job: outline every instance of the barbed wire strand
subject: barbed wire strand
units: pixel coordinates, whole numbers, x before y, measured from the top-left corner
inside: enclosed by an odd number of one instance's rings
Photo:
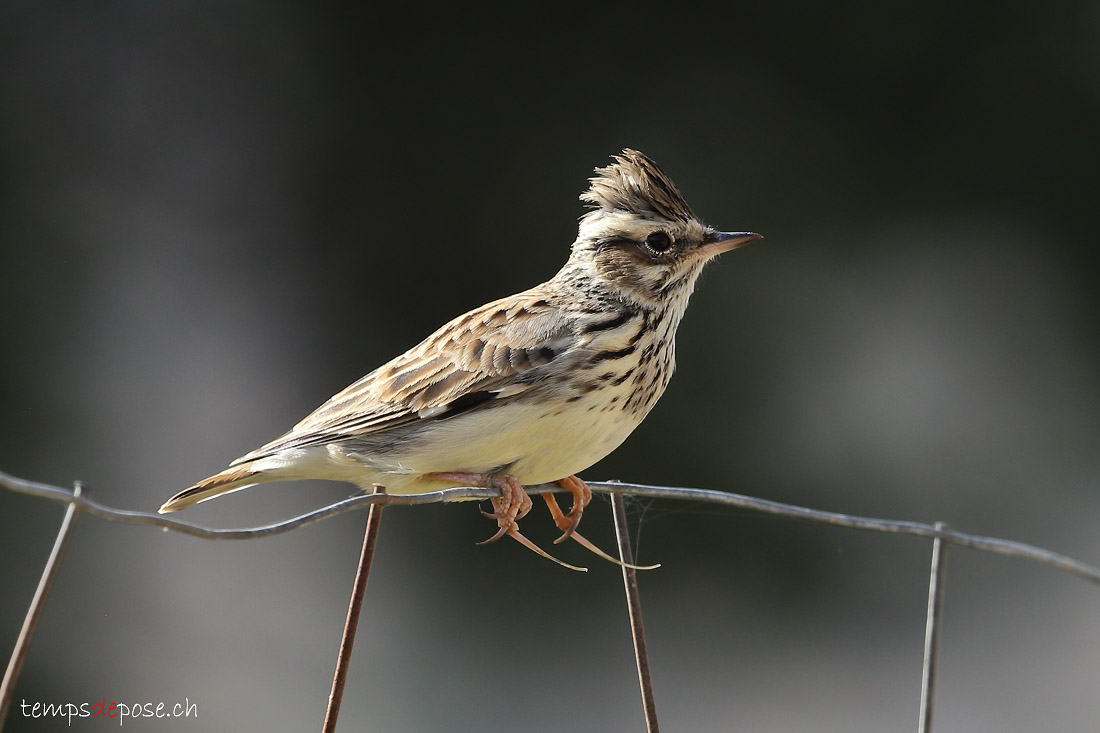
[[[70,542],[80,510],[76,502],[70,502],[67,508],[55,541],[26,615],[0,686],[0,730],[2,730],[14,696],[14,691],[28,653],[29,648]],[[86,493],[80,482],[76,482],[71,497],[80,498]]]
[[[1100,568],[1061,554],[1020,542],[966,533],[919,522],[871,518],[813,509],[722,491],[692,488],[654,486],[614,481],[586,482],[594,492],[663,499],[703,502],[820,524],[882,533],[910,535],[934,540],[938,538],[961,547],[1032,560],[1100,585]],[[67,504],[72,503],[87,514],[110,521],[158,527],[210,540],[230,540],[251,539],[288,532],[343,513],[378,503],[390,506],[405,506],[488,498],[500,496],[500,490],[469,487],[454,488],[420,494],[391,494],[354,496],[280,522],[250,529],[218,529],[205,527],[151,513],[114,509],[60,487],[16,478],[0,471],[0,485],[14,491]],[[551,484],[525,487],[529,495],[560,491],[560,487]]]
[[[659,733],[659,728],[644,628],[634,555],[631,545],[623,495],[618,493],[612,493],[611,500],[616,535],[627,602],[629,620],[634,648],[643,708],[648,733]]]

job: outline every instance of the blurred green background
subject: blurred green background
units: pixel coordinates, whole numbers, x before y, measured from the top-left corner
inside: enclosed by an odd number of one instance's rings
[[[567,257],[587,176],[625,145],[646,151],[677,181],[698,214],[719,228],[760,231],[767,239],[725,256],[705,274],[679,335],[679,375],[643,427],[586,477],[723,489],[837,511],[951,524],[1100,561],[1100,306],[1097,204],[1100,187],[1100,7],[1093,3],[738,3],[711,10],[610,5],[433,9],[274,3],[7,3],[0,10],[0,471],[65,486],[80,478],[108,505],[145,510],[283,431],[333,393],[466,309],[548,279]],[[659,712],[667,730],[910,731],[916,721],[929,544],[909,538],[862,535],[701,506],[632,503],[641,560],[665,565],[641,578]],[[320,728],[364,519],[359,513],[272,539],[223,544],[82,518],[16,695],[31,702],[194,701],[199,719],[132,723],[166,731],[309,730]],[[340,722],[350,731],[640,730],[642,721],[618,569],[568,544],[557,549],[592,572],[574,575],[508,542],[475,548],[493,529],[472,504],[387,511]],[[1100,714],[1100,591],[1032,563],[951,551],[936,723],[949,731],[1090,730]],[[0,491],[0,649],[10,650],[62,513],[60,506]],[[345,484],[305,483],[262,487],[195,508],[180,517],[219,526],[252,526],[322,505],[351,492]],[[606,501],[586,512],[585,534],[608,549],[614,546]],[[61,721],[24,719],[16,706],[6,731],[58,731]],[[548,517],[535,511],[523,529],[542,544],[554,537]]]

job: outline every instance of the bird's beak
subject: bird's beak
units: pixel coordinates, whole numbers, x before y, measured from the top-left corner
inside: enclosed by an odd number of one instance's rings
[[[713,232],[704,239],[704,241],[698,252],[709,259],[717,255],[763,238],[762,235],[750,232]]]

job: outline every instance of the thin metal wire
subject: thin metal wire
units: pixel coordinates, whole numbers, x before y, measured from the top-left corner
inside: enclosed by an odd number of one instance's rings
[[[76,503],[72,502],[68,505],[56,539],[29,607],[0,687],[0,729],[2,729],[13,699],[15,687],[18,681],[34,635],[70,542],[80,510]],[[81,499],[84,491],[80,482],[76,482],[71,496]]]
[[[945,551],[947,542],[938,536],[933,543],[926,621],[924,655],[918,733],[931,733],[935,674],[937,665],[946,573],[946,562]],[[947,524],[940,522],[935,525],[936,530],[948,530]]]
[[[657,716],[640,600],[634,557],[629,538],[629,530],[625,509],[625,501],[622,494],[614,493],[610,496],[615,522],[615,528],[620,560],[624,563],[622,570],[632,636],[644,713],[648,733],[659,733],[659,725]]]
[[[364,541],[356,573],[341,641],[338,658],[323,727],[323,733],[334,733],[340,709],[354,642],[365,595],[366,587],[376,546],[381,516],[384,505],[380,503],[370,506],[364,537]],[[373,495],[385,494],[385,487],[375,483]]]
[[[597,493],[624,494],[654,498],[705,502],[804,521],[861,530],[945,540],[960,547],[1033,560],[1100,585],[1100,568],[1048,550],[1019,542],[958,532],[921,523],[870,518],[817,510],[721,491],[690,488],[653,486],[609,481],[605,482],[586,482]],[[417,505],[469,499],[485,499],[500,495],[500,490],[468,487],[455,488],[421,494],[401,495],[388,494],[355,496],[281,522],[251,529],[212,529],[155,514],[113,509],[59,487],[18,479],[0,472],[0,486],[22,493],[65,503],[73,503],[86,513],[109,521],[154,526],[207,539],[250,539],[287,532],[345,512],[374,504],[397,505]],[[555,484],[525,487],[531,495],[561,490]]]

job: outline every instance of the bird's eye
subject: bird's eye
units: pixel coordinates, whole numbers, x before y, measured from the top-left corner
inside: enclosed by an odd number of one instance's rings
[[[672,247],[672,240],[666,232],[660,231],[656,231],[646,236],[645,245],[648,249],[657,254],[663,254],[668,252]]]

